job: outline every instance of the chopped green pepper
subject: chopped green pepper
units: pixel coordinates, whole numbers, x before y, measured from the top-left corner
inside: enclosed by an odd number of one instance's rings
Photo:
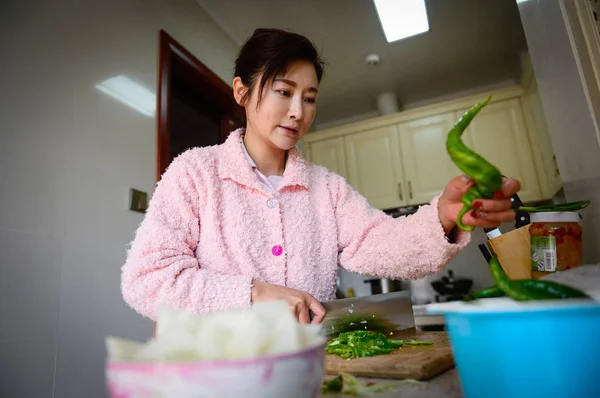
[[[332,354],[336,354],[345,359],[372,356],[383,354],[387,354],[398,348],[402,347],[404,341],[385,338],[384,334],[368,331],[352,331],[342,333],[337,337],[328,342],[326,349],[327,353]]]
[[[387,354],[405,345],[430,345],[434,342],[411,340],[405,341],[401,340],[389,339],[381,333],[360,330],[342,333],[337,337],[328,342],[326,349],[327,354],[335,354],[345,359],[374,356],[378,355]]]

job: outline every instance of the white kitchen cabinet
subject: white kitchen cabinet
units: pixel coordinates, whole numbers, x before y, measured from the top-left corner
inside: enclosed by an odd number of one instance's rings
[[[456,119],[453,112],[425,117],[398,124],[401,151],[400,155],[404,173],[404,178],[408,191],[408,204],[420,204],[429,202],[434,196],[442,191],[450,180],[462,172],[455,166],[448,154],[446,147],[446,138]]]
[[[338,137],[314,142],[309,144],[309,149],[307,152],[307,160],[315,164],[326,167],[329,171],[334,172],[346,178],[347,178],[346,156],[343,137]]]
[[[383,209],[406,206],[408,202],[408,192],[403,179],[400,148],[398,139],[397,124],[387,126],[346,135],[345,140],[346,156],[348,168],[348,182],[363,195],[364,195],[372,206]]]
[[[443,190],[451,179],[462,173],[452,162],[446,150],[447,133],[468,108],[491,94],[492,100],[473,120],[463,136],[464,143],[499,168],[503,174],[519,179],[522,185],[519,195],[525,203],[551,199],[560,188],[561,183],[537,88],[530,85],[518,86],[458,99],[361,121],[305,135],[307,158],[345,176],[351,185],[365,196],[374,207],[385,209],[426,203]]]
[[[547,125],[546,118],[537,86],[536,80],[531,78],[526,91],[522,98],[523,111],[528,129],[532,150],[532,155],[535,163],[541,190],[541,196],[544,198],[551,198],[562,188],[562,182]]]
[[[533,158],[527,130],[519,98],[514,98],[495,103],[491,102],[475,117],[463,135],[468,146],[498,168],[504,175],[518,179],[521,183],[521,189],[519,195],[522,201],[527,202],[540,200],[542,196]],[[459,119],[466,110],[466,108],[456,112],[455,117]]]

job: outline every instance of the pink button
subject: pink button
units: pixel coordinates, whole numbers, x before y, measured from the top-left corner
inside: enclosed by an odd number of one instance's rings
[[[283,250],[281,246],[279,245],[277,245],[272,248],[272,254],[276,256],[280,256],[282,254]]]

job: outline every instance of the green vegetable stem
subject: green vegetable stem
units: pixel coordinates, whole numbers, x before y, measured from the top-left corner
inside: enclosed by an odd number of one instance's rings
[[[503,181],[502,174],[497,168],[475,152],[468,148],[462,141],[461,136],[478,112],[490,101],[491,97],[487,97],[485,100],[475,105],[464,114],[456,123],[449,132],[446,143],[448,153],[453,161],[462,172],[476,182],[461,198],[464,205],[457,218],[457,226],[461,229],[467,231],[471,231],[475,228],[472,226],[465,226],[462,221],[462,217],[470,211],[475,200],[480,198],[484,198],[488,199],[493,197],[494,193],[501,189]]]
[[[571,202],[560,204],[554,204],[532,207],[520,206],[517,211],[524,212],[532,213],[541,212],[569,212],[578,211],[583,209],[587,207],[591,202],[589,200],[583,201]]]

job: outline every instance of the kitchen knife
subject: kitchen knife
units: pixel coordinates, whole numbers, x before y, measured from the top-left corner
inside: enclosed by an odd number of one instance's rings
[[[522,212],[516,211],[515,224],[515,228],[517,229],[530,223],[530,214],[526,212]],[[516,193],[511,197],[512,203],[511,209],[516,210],[524,204]]]
[[[515,222],[515,230],[530,223],[530,217],[529,213],[516,211]],[[489,240],[497,237],[502,234],[499,228],[484,228],[484,231]],[[518,194],[514,194],[511,198],[511,209],[516,210],[524,204],[519,197]]]
[[[412,303],[410,291],[403,291],[359,297],[334,300],[322,303],[326,310],[326,314],[321,324],[325,336],[329,338],[334,337],[343,332],[355,330],[368,330],[382,333],[389,335],[402,330],[410,329],[415,327]]]

